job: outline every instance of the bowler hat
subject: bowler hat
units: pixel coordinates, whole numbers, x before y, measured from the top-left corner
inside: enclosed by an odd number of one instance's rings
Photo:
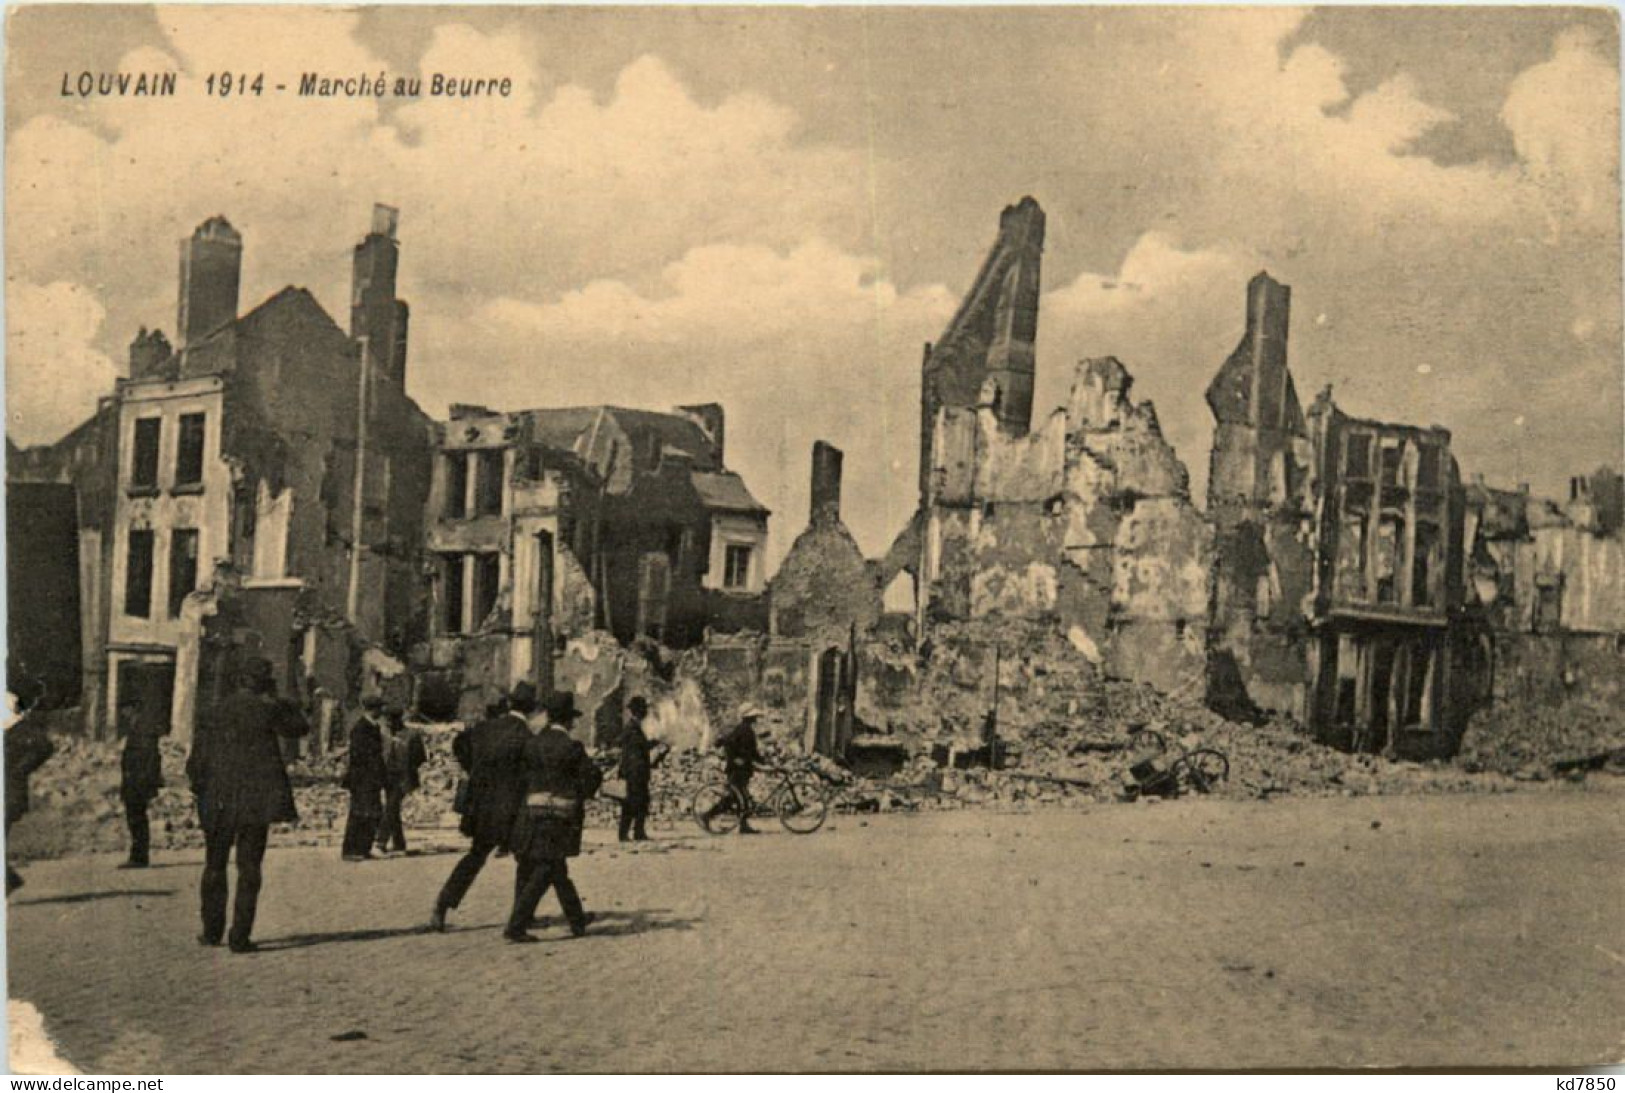
[[[549,695],[544,708],[549,720],[556,723],[566,724],[582,716],[582,711],[576,706],[573,691],[555,691]]]
[[[532,713],[537,707],[537,694],[534,686],[530,681],[526,680],[520,682],[513,687],[509,697],[509,705],[511,709],[523,713]]]
[[[382,695],[378,694],[370,694],[364,696],[361,701],[362,708],[371,711],[381,711],[385,705],[385,701]]]
[[[646,699],[641,696],[635,696],[628,703],[628,708],[634,715],[643,716],[647,714],[649,710],[649,705]]]

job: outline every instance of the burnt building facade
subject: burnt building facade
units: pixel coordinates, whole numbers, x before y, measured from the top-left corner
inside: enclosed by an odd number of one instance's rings
[[[213,217],[181,243],[176,345],[158,331],[141,330],[130,346],[129,370],[88,423],[56,444],[16,454],[9,469],[13,480],[68,482],[77,493],[85,714],[91,731],[105,731],[125,694],[166,708],[176,734],[188,735],[199,706],[245,641],[276,664],[284,684],[330,718],[357,696],[363,659],[402,652],[421,628],[422,521],[430,471],[429,421],[403,390],[404,337],[382,347],[373,343],[365,309],[356,310],[346,332],[305,289],[287,287],[245,314],[238,315],[243,239],[223,217]],[[357,278],[364,276],[363,252],[396,249],[394,211],[380,206],[367,240],[357,251]],[[393,296],[393,281],[371,289]]]
[[[1205,662],[1212,535],[1201,513],[1190,502],[1187,471],[1163,437],[1153,404],[1133,400],[1131,373],[1114,357],[1082,361],[1077,367],[1068,401],[1035,427],[1030,419],[1044,214],[1029,197],[1002,212],[998,237],[963,305],[926,359],[922,380],[923,438],[920,507],[879,567],[879,579],[889,584],[901,570],[914,577],[917,635],[925,641],[937,621],[999,617],[1052,620],[1084,654],[1111,674],[1176,691],[1200,691]]]
[[[1207,506],[1216,532],[1209,694],[1216,706],[1244,705],[1296,716],[1327,742],[1350,749],[1417,755],[1449,754],[1464,727],[1463,703],[1454,701],[1452,688],[1468,685],[1463,649],[1454,640],[1464,603],[1463,495],[1448,431],[1350,417],[1336,406],[1328,388],[1305,414],[1287,363],[1290,289],[1261,272],[1247,286],[1247,332],[1208,388],[1207,401],[1216,421]]]
[[[454,406],[449,420],[436,424],[433,479],[428,501],[427,549],[434,581],[426,666],[453,681],[459,709],[472,710],[521,679],[552,680],[553,660],[569,639],[600,628],[626,644],[645,637],[677,648],[698,643],[709,630],[765,629],[768,512],[724,463],[725,419],[721,406],[706,404],[663,413],[606,406],[500,412],[474,406]]]
[[[1514,490],[1491,488],[1478,476],[1467,489],[1465,532],[1469,598],[1481,610],[1495,700],[1553,702],[1573,697],[1616,705],[1625,700],[1625,477],[1613,468],[1603,467],[1589,475],[1572,477],[1566,501],[1533,496],[1526,484]]]

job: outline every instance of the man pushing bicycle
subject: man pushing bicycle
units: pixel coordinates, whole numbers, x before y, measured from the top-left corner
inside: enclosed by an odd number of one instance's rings
[[[738,793],[737,801],[743,804],[739,834],[754,834],[758,831],[750,825],[749,819],[754,807],[749,790],[749,783],[762,758],[755,726],[763,711],[755,703],[746,703],[739,711],[737,724],[717,742],[724,753],[727,783]],[[713,809],[713,814],[727,808],[739,807],[732,798],[726,798]]]

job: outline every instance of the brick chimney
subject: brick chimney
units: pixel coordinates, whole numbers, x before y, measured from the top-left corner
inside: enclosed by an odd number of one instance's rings
[[[190,237],[180,242],[179,291],[177,333],[181,346],[188,346],[236,318],[239,299],[242,253],[241,236],[223,216],[215,216],[202,223]]]
[[[150,332],[143,326],[129,345],[129,375],[131,379],[139,380],[163,376],[173,376],[174,357],[172,347],[163,333],[156,329]]]
[[[409,309],[406,303],[396,298],[396,285],[399,256],[399,244],[396,237],[399,215],[398,209],[375,203],[369,233],[354,249],[350,333],[353,339],[365,337],[379,372],[404,385]]]
[[[842,451],[820,439],[813,445],[812,456],[810,521],[813,525],[839,522],[843,456]]]

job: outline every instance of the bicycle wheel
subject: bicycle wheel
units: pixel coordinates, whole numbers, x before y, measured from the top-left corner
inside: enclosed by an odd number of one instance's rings
[[[704,781],[692,796],[691,813],[700,827],[708,833],[718,835],[731,833],[738,828],[743,817],[744,803],[737,791],[720,775]]]
[[[829,810],[829,796],[823,783],[816,776],[806,773],[798,773],[787,776],[774,796],[773,801],[779,820],[785,829],[796,834],[811,834],[823,826]]]
[[[1227,757],[1217,750],[1204,748],[1191,752],[1182,759],[1188,781],[1198,792],[1207,793],[1228,778],[1229,766]]]

